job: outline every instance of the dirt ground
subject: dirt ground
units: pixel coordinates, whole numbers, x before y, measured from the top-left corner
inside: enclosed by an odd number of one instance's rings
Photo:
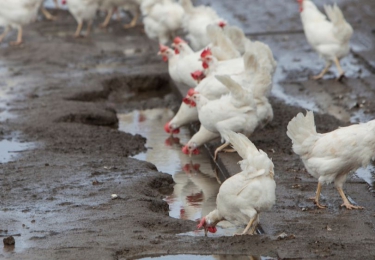
[[[14,248],[4,247],[0,254],[0,259],[127,259],[160,254],[219,254],[265,256],[283,259],[345,259],[373,259],[375,255],[375,207],[373,193],[365,181],[352,177],[344,188],[354,201],[367,208],[362,211],[348,211],[340,208],[341,200],[331,185],[323,189],[323,201],[330,207],[326,210],[318,210],[306,198],[314,194],[316,181],[307,174],[297,156],[292,153],[290,141],[285,134],[286,126],[290,119],[300,111],[313,108],[316,112],[316,123],[320,132],[329,131],[352,122],[363,121],[373,118],[375,111],[373,74],[375,70],[374,39],[375,3],[371,1],[337,0],[356,31],[351,55],[342,63],[348,77],[342,83],[334,81],[336,70],[332,69],[324,80],[318,82],[308,81],[308,76],[317,73],[324,65],[307,44],[301,29],[297,3],[291,2],[257,1],[237,1],[235,5],[229,5],[229,1],[201,1],[210,4],[232,23],[246,29],[247,34],[270,45],[279,63],[272,99],[275,118],[264,130],[255,134],[253,141],[260,148],[271,154],[276,167],[277,203],[273,210],[263,215],[261,221],[265,234],[254,236],[243,236],[214,238],[183,236],[177,234],[194,230],[196,222],[171,218],[168,214],[168,204],[161,199],[172,192],[174,183],[170,175],[158,172],[155,165],[128,157],[145,150],[145,138],[118,131],[116,113],[156,107],[176,108],[179,102],[170,85],[166,65],[156,56],[157,44],[147,39],[141,25],[125,31],[114,20],[107,31],[96,29],[90,38],[74,39],[75,21],[66,11],[53,11],[60,18],[55,22],[41,20],[25,28],[25,43],[19,47],[11,47],[6,43],[0,44],[0,83],[2,104],[0,108],[0,136],[4,139],[15,137],[24,142],[34,143],[33,147],[19,153],[19,159],[0,165],[0,237],[14,235],[17,244]],[[276,237],[283,231],[288,235],[284,240]],[[235,172],[238,166],[233,164],[228,170]],[[112,200],[110,194],[117,194],[119,198]],[[6,40],[15,36],[14,31]]]

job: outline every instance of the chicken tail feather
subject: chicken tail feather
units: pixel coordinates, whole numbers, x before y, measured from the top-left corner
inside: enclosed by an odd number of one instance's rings
[[[295,153],[301,156],[307,152],[303,144],[307,138],[317,135],[316,129],[313,112],[308,110],[305,117],[302,113],[298,113],[289,123],[287,127],[287,133],[288,137],[292,140],[293,145],[293,149]]]

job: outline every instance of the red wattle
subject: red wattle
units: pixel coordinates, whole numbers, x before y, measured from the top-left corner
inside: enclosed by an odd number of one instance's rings
[[[62,0],[62,5],[66,5],[67,1],[66,0]]]
[[[165,63],[166,62],[168,61],[168,57],[167,56],[163,56],[162,59]]]
[[[175,54],[179,54],[180,53],[178,49],[176,47],[174,50]]]
[[[194,149],[192,153],[195,155],[199,155],[200,153],[201,152],[197,149]],[[199,167],[198,168],[199,170]]]
[[[179,128],[177,128],[173,130],[172,133],[175,134],[179,134],[180,131]]]
[[[211,233],[216,233],[217,232],[217,228],[213,226],[214,227],[211,226],[206,229]]]
[[[168,133],[170,133],[171,132],[170,127],[170,122],[167,122],[164,127],[164,130]]]
[[[189,98],[185,97],[184,99],[183,97],[183,103],[188,104],[186,105],[190,105],[191,104],[191,100]]]
[[[202,65],[203,68],[206,69],[210,66],[205,62],[203,62]]]
[[[192,107],[196,107],[196,103],[193,101],[191,101],[189,105]]]

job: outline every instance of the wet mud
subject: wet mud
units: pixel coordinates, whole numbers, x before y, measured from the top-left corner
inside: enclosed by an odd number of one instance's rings
[[[343,65],[348,77],[342,82],[335,82],[335,68],[321,81],[314,82],[307,79],[323,67],[323,62],[311,51],[302,34],[296,4],[290,3],[275,8],[260,0],[254,5],[257,15],[247,17],[243,12],[249,7],[246,0],[230,6],[222,1],[207,1],[219,10],[228,12],[226,19],[244,28],[252,38],[264,41],[271,46],[279,63],[271,102],[275,113],[274,121],[253,136],[254,143],[269,154],[275,163],[277,188],[277,203],[273,209],[261,216],[262,235],[231,237],[236,231],[234,227],[225,227],[215,236],[204,237],[202,232],[196,232],[196,219],[214,206],[214,195],[218,187],[215,171],[210,162],[196,157],[191,159],[177,152],[189,136],[189,129],[184,129],[179,141],[156,135],[155,139],[144,134],[144,129],[128,128],[127,119],[136,124],[148,117],[141,111],[164,111],[152,120],[161,125],[179,105],[178,93],[170,84],[166,66],[156,55],[157,43],[147,40],[140,25],[126,32],[114,20],[107,31],[96,28],[91,39],[74,39],[75,21],[64,10],[52,11],[60,18],[55,22],[49,22],[40,17],[38,21],[25,29],[25,43],[19,47],[8,47],[8,39],[16,36],[14,31],[0,46],[0,133],[1,139],[0,148],[7,156],[0,155],[0,236],[4,238],[13,235],[16,246],[0,249],[0,259],[134,259],[170,255],[200,255],[200,259],[239,259],[313,259],[317,258],[340,259],[371,259],[374,255],[375,207],[371,184],[374,172],[370,168],[350,177],[344,189],[351,199],[367,209],[360,211],[346,211],[340,207],[340,198],[332,186],[324,187],[322,201],[328,205],[327,211],[317,210],[307,198],[314,194],[316,181],[306,173],[299,158],[292,153],[290,141],[285,134],[286,125],[293,116],[308,109],[316,110],[316,123],[320,132],[326,132],[351,123],[367,121],[375,115],[373,74],[374,70],[370,10],[375,11],[372,0],[353,5],[355,1],[343,0],[337,3],[344,6],[356,31],[352,52]],[[158,143],[165,155],[175,159],[166,168],[147,158]],[[233,165],[228,170],[234,172],[238,171],[238,165]],[[21,146],[10,147],[8,141]]]

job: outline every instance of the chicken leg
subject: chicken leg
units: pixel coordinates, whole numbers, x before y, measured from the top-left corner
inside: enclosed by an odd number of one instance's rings
[[[352,205],[348,200],[345,194],[344,193],[342,188],[338,187],[337,188],[337,189],[339,193],[342,198],[344,203],[341,206],[341,207],[344,206],[348,209],[350,210],[353,209],[364,209],[364,207]]]
[[[15,46],[17,46],[21,44],[22,42],[23,30],[21,26],[19,26],[18,31],[17,37],[17,41],[15,42],[10,42],[10,45]]]
[[[239,235],[243,235],[247,233],[250,228],[251,227],[252,227],[254,222],[257,218],[257,215],[256,215],[252,218],[251,218],[248,224],[244,230],[241,234],[235,234],[235,236]],[[252,233],[251,235],[253,235]]]
[[[57,19],[57,17],[52,15],[44,6],[42,3],[41,10],[41,11],[46,18],[48,20],[49,20],[53,21]]]
[[[125,28],[123,29],[127,29],[135,27],[138,19],[140,15],[138,11],[137,11],[133,18],[129,24],[125,24],[123,27]]]
[[[103,23],[101,25],[100,23],[100,28],[106,28],[108,25],[113,14],[114,10],[111,8],[112,9],[108,10],[107,15]]]
[[[87,22],[87,28],[85,37],[89,37],[90,36],[93,22],[92,20],[91,20]]]
[[[224,144],[220,146],[215,150],[214,157],[214,161],[216,161],[217,156],[218,152],[222,151],[223,149],[230,145],[230,144],[229,142],[225,142]]]
[[[311,198],[314,200],[314,203],[318,208],[323,209],[327,207],[325,205],[321,205],[319,202],[321,190],[321,185],[323,185],[319,182],[318,182],[316,194],[315,198]]]
[[[7,25],[4,31],[0,36],[0,44],[6,36],[10,30],[10,27],[8,26]]]
[[[312,77],[312,79],[317,80],[322,78],[328,71],[332,64],[329,60],[326,64],[325,68],[323,69],[321,73],[317,75]]]
[[[341,66],[339,61],[337,57],[335,57],[334,61],[337,68],[339,72],[339,75],[336,80],[339,81],[343,78],[345,73]]]
[[[79,38],[82,30],[83,25],[83,21],[82,21],[78,23],[76,31],[74,35],[75,38]]]

